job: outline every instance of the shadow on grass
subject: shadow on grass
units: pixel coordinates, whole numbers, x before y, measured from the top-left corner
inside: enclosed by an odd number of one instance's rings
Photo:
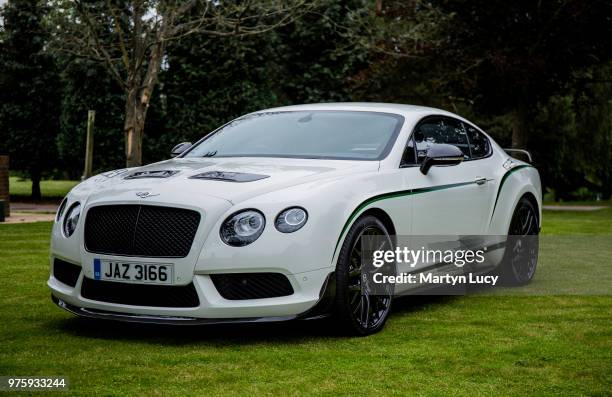
[[[91,338],[109,340],[136,340],[153,344],[176,345],[183,345],[197,342],[218,345],[245,345],[269,342],[294,343],[302,343],[311,339],[340,338],[351,337],[331,319],[307,320],[297,320],[282,322],[247,324],[232,324],[171,326],[151,324],[143,324],[89,319],[85,318],[72,317],[64,319],[54,319],[49,326],[76,337]],[[395,300],[392,312],[389,318],[391,322],[397,315],[408,315],[412,312],[428,307],[447,304],[458,297],[451,296],[421,296],[402,297]]]

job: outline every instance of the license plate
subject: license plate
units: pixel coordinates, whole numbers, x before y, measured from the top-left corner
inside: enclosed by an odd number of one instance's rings
[[[172,284],[173,280],[173,264],[160,264],[128,262],[109,260],[103,260],[95,258],[94,261],[94,279],[99,280],[118,281],[132,283]]]

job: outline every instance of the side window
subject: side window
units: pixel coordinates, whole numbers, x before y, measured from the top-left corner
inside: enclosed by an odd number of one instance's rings
[[[463,123],[458,120],[448,118],[444,118],[442,122],[441,128],[444,134],[444,143],[453,145],[459,148],[463,152],[465,161],[469,159],[471,155],[466,131],[464,127]]]
[[[416,129],[414,133],[414,138],[416,143],[417,155],[417,160],[418,164],[422,163],[427,154],[427,150],[435,144],[451,144],[458,147],[463,153],[465,159],[470,159],[470,150],[468,142],[467,135],[462,123],[457,120],[446,118],[429,118],[422,122]]]
[[[474,127],[464,123],[465,129],[466,129],[470,145],[471,153],[473,159],[482,158],[488,156],[490,152],[490,143],[487,137],[479,131]]]
[[[416,154],[414,146],[414,138],[411,136],[404,150],[404,151],[401,162],[400,167],[406,166],[413,165],[417,164],[416,159]]]

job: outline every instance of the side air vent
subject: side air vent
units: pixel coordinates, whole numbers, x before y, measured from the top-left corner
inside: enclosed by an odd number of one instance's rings
[[[282,274],[278,273],[228,273],[224,274],[211,274],[210,276],[216,289],[223,298],[230,300],[240,300],[257,299],[279,297],[293,295],[294,291],[288,278]]]
[[[174,175],[180,171],[174,170],[153,170],[151,171],[137,171],[132,173],[125,177],[125,179],[135,179],[156,178],[167,178]]]
[[[192,176],[190,179],[196,179],[215,180],[231,182],[250,182],[259,180],[264,179],[269,177],[268,175],[264,175],[247,173],[227,172],[223,171],[209,171],[203,173]]]
[[[65,284],[71,287],[75,286],[79,277],[81,271],[81,267],[77,265],[55,258],[53,265],[53,274],[56,279]]]

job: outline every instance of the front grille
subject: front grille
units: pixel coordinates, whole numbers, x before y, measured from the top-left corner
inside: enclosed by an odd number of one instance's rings
[[[199,306],[199,299],[193,283],[183,286],[150,285],[146,284],[132,284],[94,280],[84,277],[81,289],[81,294],[84,298],[103,302],[139,306],[166,307],[195,307]]]
[[[53,274],[56,279],[65,284],[69,286],[74,287],[76,284],[81,271],[81,267],[57,258],[55,258],[53,264]]]
[[[223,298],[230,300],[239,300],[256,299],[278,297],[291,295],[294,291],[287,277],[279,273],[229,273],[227,274],[212,274],[211,278],[215,287]]]
[[[85,223],[85,245],[87,250],[94,253],[129,256],[160,257],[183,257],[187,256],[191,248],[200,220],[200,214],[196,211],[177,208],[143,205],[111,205],[93,207],[88,211]]]

